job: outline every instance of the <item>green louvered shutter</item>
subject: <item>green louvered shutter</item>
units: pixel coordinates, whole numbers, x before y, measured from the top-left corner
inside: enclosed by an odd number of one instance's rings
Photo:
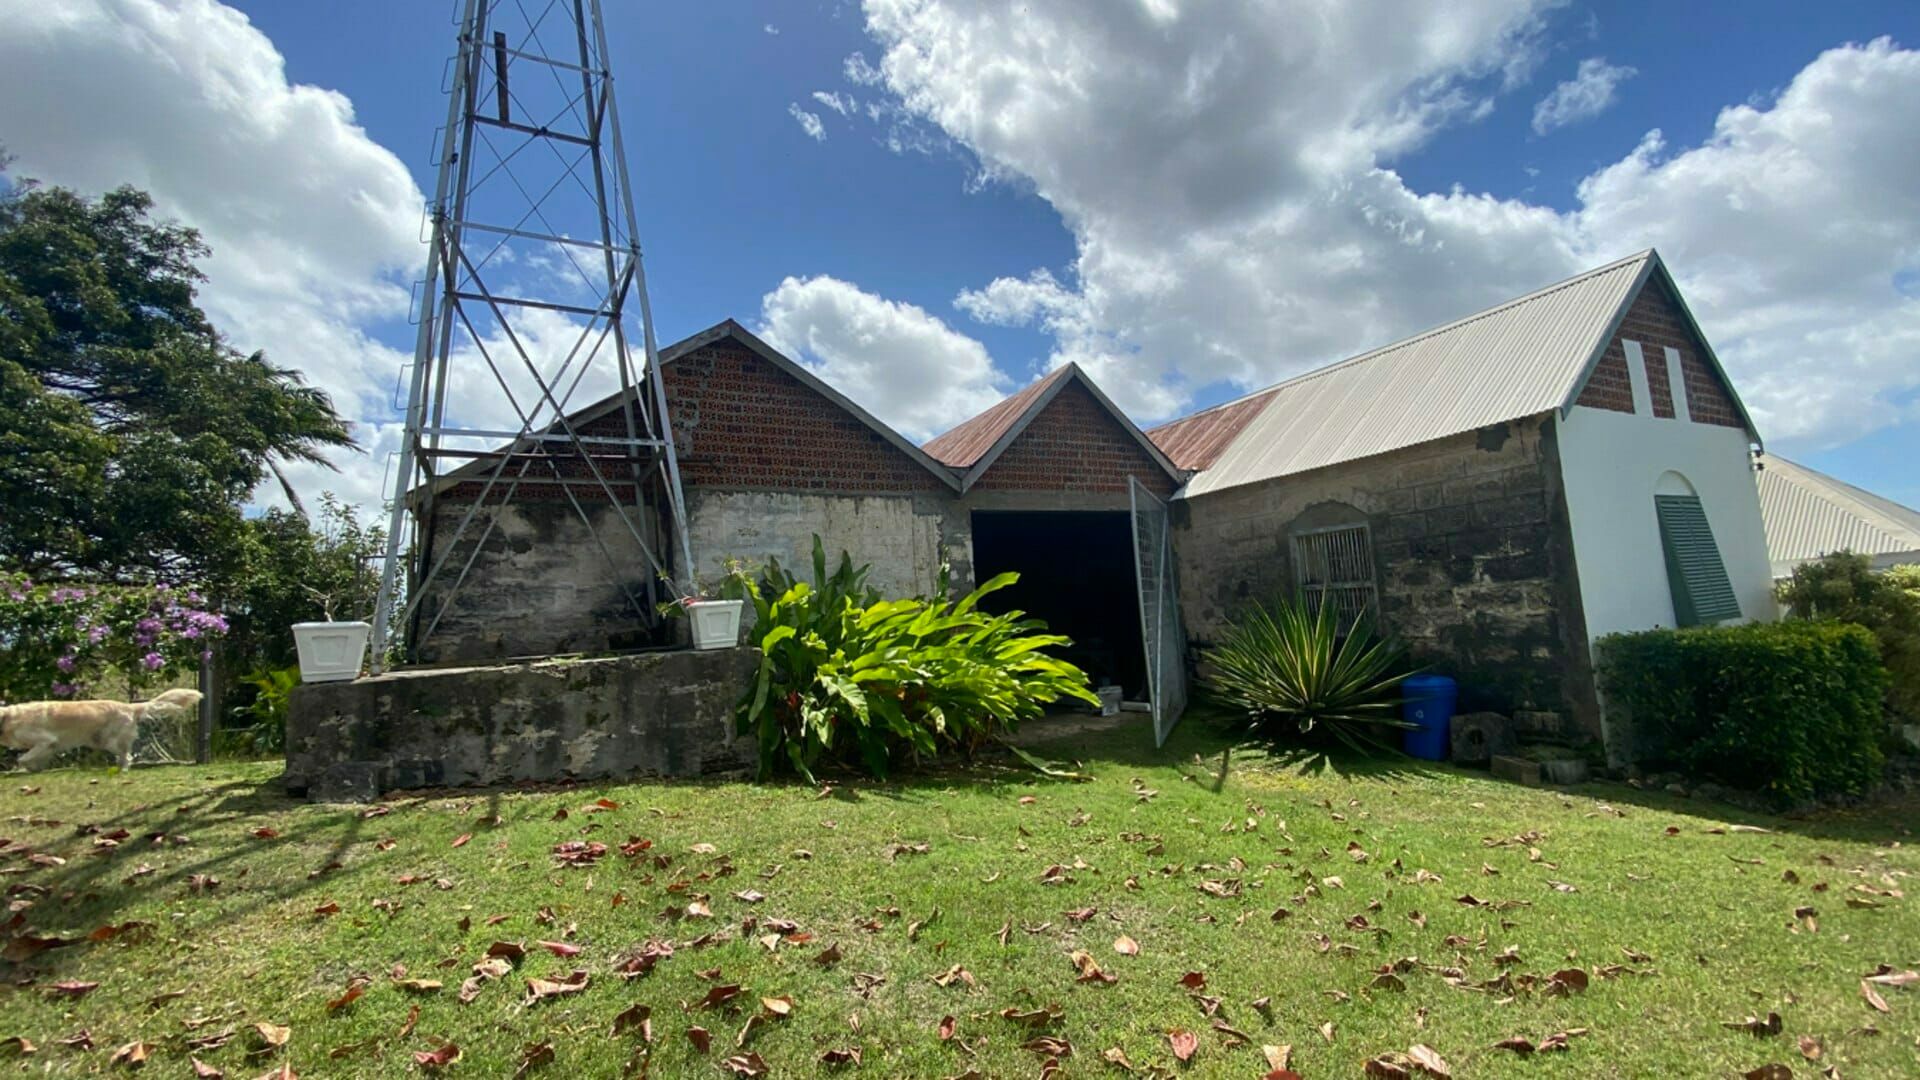
[[[1698,495],[1655,495],[1656,507],[1677,622],[1681,626],[1708,624],[1741,616],[1741,612]]]

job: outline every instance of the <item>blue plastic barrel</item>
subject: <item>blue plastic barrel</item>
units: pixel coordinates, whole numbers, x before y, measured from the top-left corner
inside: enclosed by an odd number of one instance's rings
[[[1414,675],[1402,683],[1404,697],[1402,709],[1403,719],[1414,726],[1403,731],[1403,750],[1412,757],[1443,762],[1450,756],[1450,723],[1457,697],[1457,686],[1453,678],[1437,675]]]

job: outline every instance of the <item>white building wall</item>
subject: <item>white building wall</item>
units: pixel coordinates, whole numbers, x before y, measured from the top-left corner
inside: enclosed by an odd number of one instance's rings
[[[693,489],[687,490],[690,538],[703,582],[716,583],[723,576],[726,559],[739,558],[756,568],[772,556],[803,580],[810,580],[812,537],[820,535],[832,571],[843,551],[850,553],[856,564],[871,564],[868,582],[889,597],[928,595],[934,590],[942,554],[941,505],[909,495],[839,495]]]
[[[1666,472],[1680,473],[1699,496],[1744,618],[1773,619],[1777,612],[1747,432],[1737,428],[1575,406],[1560,427],[1559,445],[1564,487],[1588,640],[1612,633],[1674,626],[1676,621],[1654,502],[1655,489]]]

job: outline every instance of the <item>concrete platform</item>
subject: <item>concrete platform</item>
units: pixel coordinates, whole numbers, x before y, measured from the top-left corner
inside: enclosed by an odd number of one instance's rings
[[[285,784],[290,792],[320,801],[368,801],[388,790],[440,786],[487,786],[529,781],[741,774],[754,765],[754,742],[733,735],[733,712],[759,665],[758,649],[658,652],[589,659],[555,659],[477,667],[402,670],[350,682],[305,684],[293,691],[287,726]]]

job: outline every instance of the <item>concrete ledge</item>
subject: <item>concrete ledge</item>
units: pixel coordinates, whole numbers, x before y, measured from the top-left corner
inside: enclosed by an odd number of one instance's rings
[[[432,786],[478,786],[573,779],[732,775],[747,771],[754,764],[754,742],[733,735],[733,710],[757,671],[759,650],[739,649],[663,652],[593,659],[551,660],[483,667],[407,670],[346,682],[301,685],[292,694],[287,725],[285,785],[291,793],[325,801],[367,801],[388,790]]]

